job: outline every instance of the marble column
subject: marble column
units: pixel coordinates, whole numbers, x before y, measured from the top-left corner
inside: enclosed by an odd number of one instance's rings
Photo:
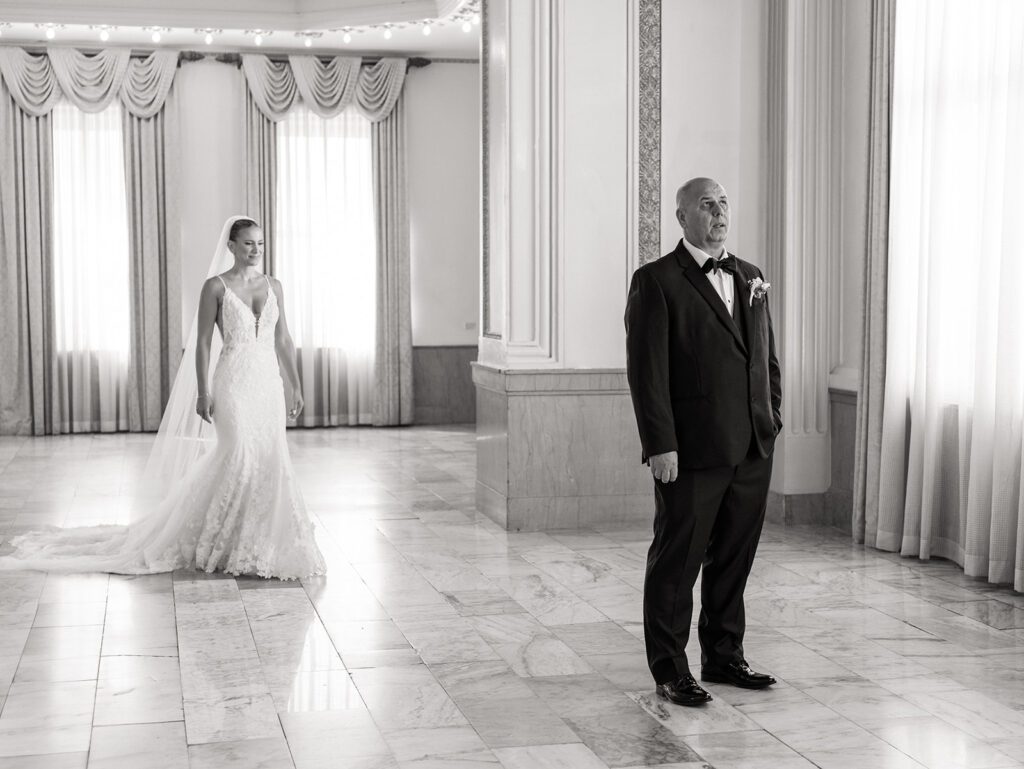
[[[773,283],[773,314],[783,375],[785,425],[777,447],[770,516],[787,521],[814,521],[824,506],[824,495],[830,483],[829,375],[840,359],[839,303],[842,161],[841,145],[842,51],[842,8],[815,0],[770,0],[765,7],[765,69],[767,155],[765,159],[766,271]]]
[[[652,507],[649,474],[640,463],[640,447],[626,384],[623,316],[628,280],[639,261],[641,212],[646,210],[639,186],[641,16],[646,13],[648,31],[657,0],[486,0],[483,4],[483,120],[482,333],[474,378],[477,390],[478,508],[509,529],[537,530],[649,520]],[[648,55],[647,82],[658,60]]]

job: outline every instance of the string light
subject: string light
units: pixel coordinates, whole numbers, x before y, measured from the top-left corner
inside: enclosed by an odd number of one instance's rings
[[[258,46],[262,45],[263,40],[263,36],[260,34],[256,34],[254,38],[254,43]]]
[[[105,27],[101,29],[99,36],[101,41],[106,42],[108,41],[110,37],[109,30]]]
[[[425,23],[422,30],[424,36],[429,36],[431,33],[431,27],[429,23]]]
[[[472,30],[472,25],[470,21],[465,21],[462,25],[462,31],[465,33],[470,33]]]
[[[392,32],[390,28],[386,28],[383,35],[385,39],[390,40],[393,36]]]
[[[204,41],[206,45],[210,45],[213,43],[214,39],[212,33],[207,32],[204,38]]]
[[[52,40],[56,37],[56,31],[53,26],[48,26],[46,30],[45,35],[47,39]]]
[[[307,37],[304,42],[304,46],[308,48],[312,47],[312,39],[308,37]]]
[[[352,35],[348,32],[346,32],[343,37],[343,42],[347,44],[351,43],[352,39]]]
[[[477,26],[480,22],[480,15],[479,13],[475,13],[472,17],[472,23]]]

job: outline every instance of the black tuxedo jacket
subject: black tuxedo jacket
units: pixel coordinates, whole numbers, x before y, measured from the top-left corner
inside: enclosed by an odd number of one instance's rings
[[[752,438],[763,458],[771,454],[781,423],[781,379],[767,297],[751,301],[748,281],[763,277],[758,267],[738,259],[734,294],[738,325],[696,261],[680,241],[675,251],[635,271],[627,300],[625,319],[627,338],[627,374],[645,460],[654,455],[677,450],[682,469],[700,469],[738,465],[750,450]]]

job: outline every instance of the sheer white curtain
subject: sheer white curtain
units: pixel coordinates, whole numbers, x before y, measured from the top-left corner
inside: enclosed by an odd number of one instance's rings
[[[371,138],[370,121],[350,109],[331,119],[321,118],[303,105],[296,105],[278,125],[275,266],[276,276],[283,282],[288,325],[296,345],[305,409],[298,423],[304,426],[372,424],[375,329],[376,251],[373,204]]]
[[[963,565],[967,574],[1024,589],[1024,499],[1021,494],[1024,405],[1024,173],[1024,3],[1016,0],[900,0],[897,7],[894,65],[887,350],[878,546],[910,555],[948,557]]]
[[[59,433],[128,430],[127,394],[130,337],[129,246],[121,105],[116,101],[99,113],[89,114],[66,102],[58,103],[52,113],[53,149],[53,202],[54,308],[57,367],[55,428]]]

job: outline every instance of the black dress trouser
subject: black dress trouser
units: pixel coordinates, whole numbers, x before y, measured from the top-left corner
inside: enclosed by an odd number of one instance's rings
[[[653,542],[649,549],[644,590],[644,624],[648,662],[656,683],[664,683],[690,672],[685,649],[689,634],[693,608],[693,588],[702,565],[701,602],[698,630],[703,665],[719,666],[742,659],[745,622],[743,595],[763,525],[773,457],[762,458],[753,446],[739,466],[696,470],[680,470],[677,481],[666,483],[655,481],[656,505]]]

